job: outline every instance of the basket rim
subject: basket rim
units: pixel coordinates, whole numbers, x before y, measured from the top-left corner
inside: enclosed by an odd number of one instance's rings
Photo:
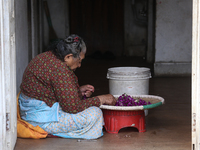
[[[102,105],[100,107],[101,109],[116,110],[122,110],[133,111],[140,110],[151,109],[161,105],[164,104],[164,98],[160,97],[161,96],[149,95],[130,95],[131,97],[136,98],[148,98],[152,99],[159,100],[159,102],[149,105],[139,106],[118,106]],[[116,98],[122,95],[112,95]]]

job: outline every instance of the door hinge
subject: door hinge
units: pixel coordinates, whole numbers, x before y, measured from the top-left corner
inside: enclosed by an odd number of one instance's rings
[[[192,118],[192,132],[196,132],[196,113],[193,113]]]
[[[6,113],[6,130],[10,130],[10,113]]]

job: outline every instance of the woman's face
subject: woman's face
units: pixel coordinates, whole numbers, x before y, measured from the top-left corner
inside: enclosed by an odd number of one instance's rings
[[[79,57],[75,58],[74,58],[72,54],[70,54],[66,56],[65,57],[64,59],[66,64],[74,71],[78,68],[81,67],[81,63],[82,61],[85,57],[85,53],[84,52],[80,52],[80,53]]]

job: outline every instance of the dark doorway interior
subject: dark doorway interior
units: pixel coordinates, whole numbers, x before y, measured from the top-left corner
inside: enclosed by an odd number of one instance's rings
[[[87,55],[91,55],[97,52],[100,54],[104,54],[105,52],[109,52],[115,55],[116,56],[121,56],[123,52],[124,48],[124,12],[124,4],[123,0],[100,0],[96,1],[92,0],[69,0],[70,22],[70,34],[74,33],[79,35],[83,38],[86,43],[87,47]]]

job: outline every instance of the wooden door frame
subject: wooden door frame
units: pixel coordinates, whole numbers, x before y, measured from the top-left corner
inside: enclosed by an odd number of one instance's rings
[[[10,150],[14,149],[17,137],[17,117],[16,96],[16,60],[15,39],[15,19],[14,4],[14,0],[2,0],[4,1],[0,1],[0,150]]]
[[[192,109],[192,114],[191,118],[192,118],[191,122],[192,134],[192,145],[191,149],[194,150],[199,150],[200,148],[200,140],[199,136],[200,132],[200,92],[200,44],[200,4],[199,0],[193,0],[193,7],[192,12],[193,10],[192,19],[192,92],[192,105],[191,111]]]

